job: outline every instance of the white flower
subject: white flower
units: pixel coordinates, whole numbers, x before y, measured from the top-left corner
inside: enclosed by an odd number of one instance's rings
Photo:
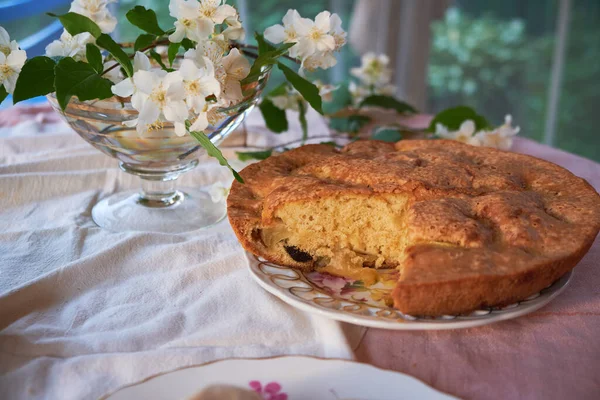
[[[238,49],[233,48],[228,55],[222,58],[222,65],[224,75],[221,82],[222,90],[221,95],[218,97],[226,104],[235,103],[241,100],[243,97],[240,81],[248,75],[250,70],[250,62],[240,53]]]
[[[298,105],[296,101],[291,101],[291,97],[287,95],[281,95],[277,96],[273,96],[268,99],[278,108],[282,110],[291,109],[297,111],[298,109]]]
[[[74,0],[71,4],[70,11],[87,17],[93,21],[99,26],[103,33],[112,33],[117,25],[117,19],[112,15],[108,9],[108,4],[116,2],[116,0]]]
[[[18,43],[14,40],[11,41],[9,34],[4,28],[0,26],[0,86],[4,86],[4,89],[10,94],[14,93],[16,83],[21,70],[27,58],[26,52],[24,50],[20,50]]]
[[[324,84],[324,83],[319,80],[316,80],[312,82],[319,90],[319,94],[321,97],[323,101],[328,101],[326,102],[332,101],[333,97],[333,92],[339,88],[339,85]]]
[[[228,43],[226,41],[216,40],[206,40],[198,43],[195,49],[188,50],[184,55],[184,59],[190,59],[194,61],[199,68],[204,67],[204,59],[207,58],[211,61],[216,69],[221,65],[224,54],[229,47]]]
[[[390,83],[392,75],[392,70],[388,67],[389,63],[389,59],[385,54],[376,55],[375,53],[369,52],[362,56],[361,61],[361,66],[357,68],[351,68],[350,72],[354,77],[358,78],[359,83],[355,83],[351,82],[349,87],[355,105],[359,104],[365,97],[372,95],[382,95],[393,96],[396,92],[396,87]]]
[[[86,56],[86,45],[89,43],[94,43],[95,41],[94,37],[89,33],[85,32],[72,36],[65,30],[61,35],[60,39],[52,42],[46,47],[46,56],[51,57],[71,57],[77,61],[87,61]]]
[[[105,71],[109,70],[102,76],[111,81],[116,84],[122,82],[124,79],[123,75],[119,66],[118,67],[119,63],[113,60],[109,61],[103,63],[103,70]]]
[[[237,11],[231,5],[225,4],[226,0],[200,0],[199,9],[200,15],[204,18],[211,20],[214,24],[220,24],[224,22],[227,18],[237,18]]]
[[[0,52],[4,53],[5,56],[8,56],[11,52],[15,50],[19,50],[19,46],[17,42],[14,40],[11,41],[8,33],[4,28],[0,26]]]
[[[491,131],[483,131],[479,132],[475,135],[479,141],[483,146],[497,148],[503,150],[509,150],[512,146],[513,138],[520,131],[519,127],[512,128],[512,119],[511,115],[505,115],[505,123],[501,126]]]
[[[227,185],[223,182],[216,182],[210,187],[209,192],[211,199],[214,203],[218,203],[222,202],[226,200],[229,194],[231,186],[231,181]]]
[[[221,87],[221,91],[216,97],[220,105],[228,105],[237,99],[241,98],[241,89],[238,81],[249,74],[249,62],[241,55],[237,49],[232,50],[228,56],[224,57],[225,52],[228,50],[229,46],[227,41],[213,39],[199,42],[195,49],[188,50],[184,55],[184,59],[192,60],[199,69],[205,67],[206,59],[212,62],[214,69],[214,75]],[[238,72],[233,64],[238,64],[243,69]],[[234,79],[237,74],[244,76],[240,79]],[[228,92],[228,95],[222,96],[223,92]]]
[[[230,17],[225,20],[227,27],[220,35],[217,35],[213,38],[220,40],[226,41],[233,40],[238,40],[242,41],[245,37],[245,31],[241,22],[237,16],[235,17]]]
[[[333,36],[335,43],[335,50],[340,50],[346,43],[346,39],[347,33],[343,30],[342,25],[342,21],[338,14],[332,14],[330,19],[331,29],[329,33]]]
[[[302,18],[296,10],[288,10],[283,19],[283,25],[275,25],[266,29],[264,33],[265,38],[274,43],[297,43],[288,50],[290,57],[300,58],[302,62],[300,73],[304,74],[304,70],[312,71],[318,68],[326,69],[333,66],[338,62],[332,52],[339,50],[346,42],[346,33],[342,28],[342,22],[338,14],[331,14],[327,11],[323,11],[316,16],[315,21],[307,18]]]
[[[358,104],[362,102],[365,98],[371,94],[369,88],[366,87],[362,85],[358,85],[355,81],[350,81],[348,88],[351,95],[353,99],[353,104]]]
[[[13,94],[18,77],[27,57],[25,50],[12,50],[10,54],[7,57],[4,52],[0,52],[0,85],[3,85],[6,91],[10,94]]]
[[[289,9],[283,19],[283,25],[278,24],[267,28],[264,32],[264,37],[271,42],[277,44],[282,43],[297,43],[299,39],[299,36],[297,32],[297,24],[303,19],[297,11],[298,10]],[[296,45],[288,50],[290,56],[296,58],[298,55],[298,46]]]
[[[170,15],[178,20],[175,23],[175,32],[169,36],[169,40],[174,43],[179,43],[186,37],[194,41],[198,42],[202,40],[208,39],[214,30],[214,23],[211,19],[204,17],[201,13],[199,5],[196,0],[171,0],[169,6]]]
[[[269,98],[274,105],[278,108],[284,110],[288,109],[295,111],[299,111],[299,102],[307,103],[300,94],[294,88],[285,94],[277,96],[273,96]]]
[[[176,134],[183,135],[186,131],[185,122],[188,118],[189,112],[185,102],[186,95],[182,77],[178,71],[169,73],[162,70],[147,71],[139,70],[134,74],[132,82],[129,86],[125,84],[112,86],[113,93],[123,97],[132,96],[131,104],[139,113],[138,118],[122,123],[129,127],[135,126],[139,134],[143,134],[150,130],[162,128],[164,121],[174,122]]]
[[[125,98],[131,96],[135,90],[134,81],[132,78],[128,78],[121,81],[115,85],[111,87],[112,93],[116,95]],[[136,72],[141,71],[150,71],[152,66],[150,60],[145,54],[138,51],[134,56],[133,69],[134,67],[134,77]],[[107,78],[114,82],[118,82],[109,77]],[[138,109],[137,108],[134,104],[134,108]],[[105,63],[105,69],[107,68]],[[119,70],[117,67],[115,70]]]
[[[357,77],[360,81],[369,86],[372,85],[379,86],[388,84],[391,79],[392,71],[388,67],[389,59],[385,54],[377,55],[371,52],[369,52],[362,56],[361,61],[361,66],[358,68],[352,68],[350,72],[353,76]]]
[[[505,123],[501,126],[495,129],[489,131],[483,130],[475,133],[475,125],[473,121],[467,120],[462,123],[458,131],[450,131],[444,126],[440,124],[436,124],[436,134],[443,138],[456,140],[473,145],[480,146],[492,147],[504,150],[509,150],[512,145],[513,137],[520,131],[519,127],[512,128],[512,117],[508,114],[505,118]]]
[[[391,84],[387,84],[382,86],[374,88],[374,94],[379,94],[383,95],[392,96],[395,94],[397,89],[395,85]]]
[[[301,37],[298,41],[298,55],[303,58],[312,56],[318,53],[323,53],[335,50],[336,46],[334,37],[330,34],[331,26],[331,14],[327,11],[323,11],[317,15],[314,22],[309,19],[303,18],[295,22],[297,34]]]
[[[186,93],[186,102],[191,110],[196,111],[203,110],[206,103],[205,99],[209,96],[217,96],[220,92],[220,84],[214,76],[214,67],[211,61],[207,58],[204,59],[204,67],[198,68],[193,61],[184,59],[181,64],[179,71],[182,76]]]
[[[134,63],[133,61],[134,72],[136,72],[142,70],[149,71],[152,67],[150,59],[146,56],[146,54],[139,51],[138,50],[134,56]]]
[[[474,121],[470,120],[465,120],[460,126],[457,131],[449,131],[444,125],[440,124],[436,124],[436,135],[437,135],[445,139],[450,139],[473,145],[481,145],[478,137],[474,136],[475,130],[476,130]]]
[[[304,103],[306,107],[308,103],[296,89],[288,87],[284,93],[274,96],[269,97],[269,99],[278,109],[287,110],[299,111],[300,106],[300,102]],[[319,93],[324,101],[332,101],[332,92],[338,89],[338,86],[324,84],[318,80],[312,81],[319,90]]]
[[[219,181],[214,183],[210,188],[208,192],[213,202],[218,203],[226,200],[226,199],[229,194],[233,178],[227,181]],[[231,167],[235,170],[240,171],[249,165],[257,162],[260,160],[252,160],[242,161],[236,158],[232,158],[228,160]]]
[[[332,67],[337,64],[337,60],[331,50],[326,52],[318,52],[303,59],[301,65],[299,72],[302,76],[305,70],[309,71],[313,71],[318,68],[327,69]]]
[[[190,129],[194,131],[202,131],[206,129],[209,123],[207,112],[210,107],[205,98],[212,95],[217,97],[221,91],[220,85],[214,75],[214,68],[212,62],[207,58],[204,59],[204,67],[198,68],[192,60],[184,59],[179,70],[182,76],[186,95],[186,103],[190,110],[194,112],[197,116]]]

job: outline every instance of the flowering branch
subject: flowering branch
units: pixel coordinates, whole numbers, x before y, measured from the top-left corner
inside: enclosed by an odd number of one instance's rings
[[[232,44],[231,42],[230,48],[236,48],[242,50],[252,50],[255,52],[250,52],[244,51],[244,54],[248,56],[253,58],[257,58],[259,56],[258,51],[259,51],[259,47],[254,45],[250,45],[237,42],[233,42]],[[301,61],[298,59],[285,54],[280,57],[294,62],[297,64],[301,64]]]
[[[288,10],[282,24],[268,28],[263,35],[256,34],[258,46],[242,44],[245,33],[236,9],[222,0],[170,0],[169,13],[176,21],[171,29],[162,28],[154,11],[138,5],[126,13],[127,20],[143,32],[133,43],[116,43],[109,35],[116,27],[117,21],[107,6],[115,0],[74,0],[68,13],[51,16],[59,19],[65,29],[60,38],[47,46],[46,55],[26,60],[26,53],[0,29],[0,102],[10,93],[16,103],[33,97],[55,93],[60,106],[64,111],[74,95],[81,101],[96,99],[101,100],[114,96],[131,99],[131,106],[138,111],[138,117],[123,124],[135,128],[140,135],[172,124],[177,135],[191,134],[213,156],[223,163],[224,158],[209,144],[203,132],[211,125],[217,127],[226,116],[222,110],[229,109],[245,100],[243,88],[258,86],[251,84],[267,77],[270,69],[276,67],[283,73],[289,85],[298,95],[297,105],[300,110],[303,130],[307,130],[305,114],[309,106],[323,114],[320,89],[304,77],[304,72],[336,65],[335,53],[346,43],[340,17],[325,11],[318,14],[314,20],[302,18],[296,10]],[[283,58],[300,64],[299,73],[280,62]],[[251,65],[246,57],[254,60]]]

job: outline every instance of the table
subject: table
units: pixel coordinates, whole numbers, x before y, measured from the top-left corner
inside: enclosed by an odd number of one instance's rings
[[[297,311],[261,290],[248,276],[242,251],[227,223],[194,234],[166,235],[145,233],[117,234],[102,231],[90,220],[90,207],[101,196],[137,185],[135,179],[117,170],[115,161],[98,152],[56,120],[55,115],[42,108],[0,112],[0,348],[0,399],[55,398],[67,399],[95,398],[152,375],[180,367],[230,357],[264,357],[282,354],[298,354],[351,359],[410,374],[436,388],[460,397],[478,399],[597,398],[600,388],[600,273],[596,265],[600,257],[599,239],[575,271],[570,288],[551,304],[530,316],[489,326],[457,331],[420,332],[384,331],[339,323]],[[556,162],[600,188],[600,164],[524,139],[516,139],[514,150]],[[259,115],[253,114],[247,122],[250,144],[262,145],[286,142],[300,131],[293,121],[290,133],[278,136],[266,133]],[[197,169],[181,178],[185,185],[203,185],[229,179],[228,171],[205,159]],[[327,128],[317,115],[309,115],[310,134],[323,134]]]

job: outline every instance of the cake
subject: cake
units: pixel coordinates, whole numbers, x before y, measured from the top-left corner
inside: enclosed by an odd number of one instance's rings
[[[374,141],[356,141],[339,150],[327,144],[302,146],[248,166],[240,173],[246,183],[234,182],[228,199],[228,214],[231,225],[243,247],[250,252],[272,262],[308,271],[315,270],[372,284],[378,280],[377,268],[399,268],[400,277],[392,293],[394,307],[407,314],[432,316],[465,313],[482,307],[507,305],[526,298],[548,286],[574,267],[590,248],[600,228],[600,196],[587,182],[555,164],[529,156],[445,140],[409,140],[393,143]]]

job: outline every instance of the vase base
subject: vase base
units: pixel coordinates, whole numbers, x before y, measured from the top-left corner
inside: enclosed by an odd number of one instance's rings
[[[226,208],[225,201],[213,202],[208,192],[201,189],[185,188],[177,191],[176,200],[161,207],[156,204],[148,204],[140,195],[138,191],[119,192],[100,201],[92,208],[92,218],[97,225],[105,229],[116,232],[139,231],[163,233],[183,233],[209,227],[221,221],[226,215]]]

